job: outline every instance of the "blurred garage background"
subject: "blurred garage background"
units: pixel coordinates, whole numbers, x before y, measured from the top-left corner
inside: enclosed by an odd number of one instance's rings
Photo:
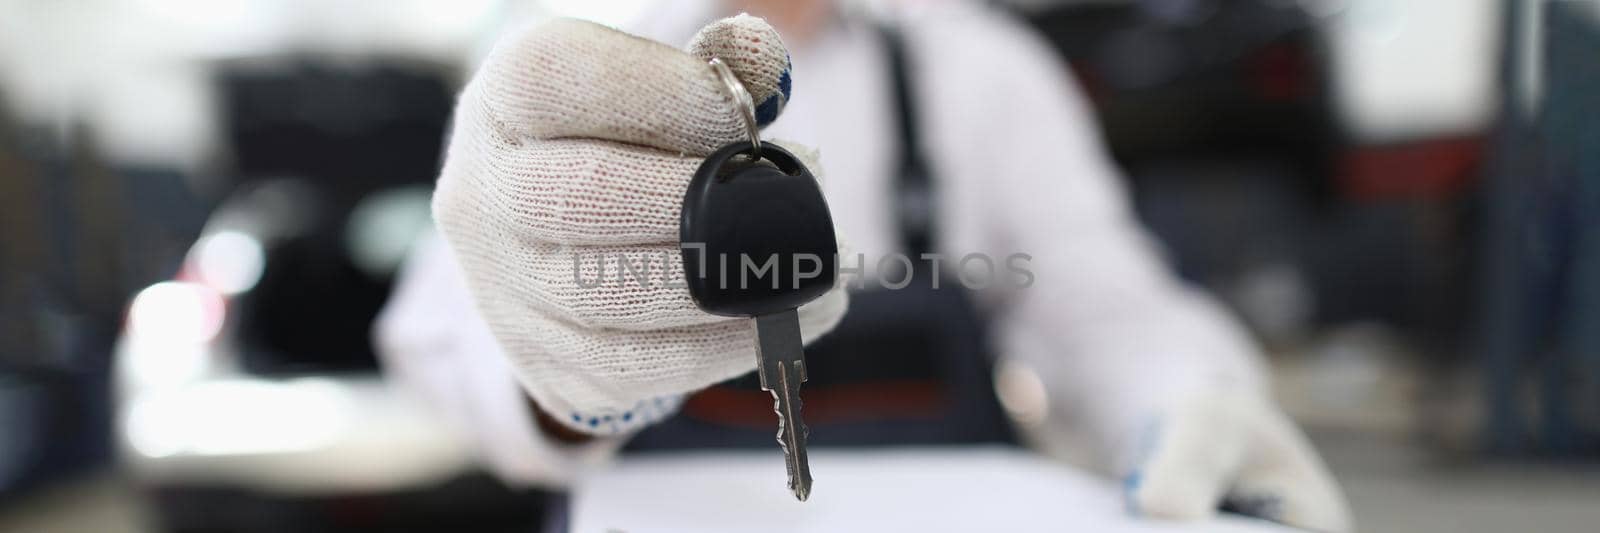
[[[0,531],[492,531],[526,531],[540,520],[545,494],[507,490],[471,467],[465,445],[439,420],[381,382],[367,333],[401,258],[428,223],[428,195],[455,92],[496,34],[507,25],[561,14],[627,27],[652,1],[342,0],[0,0]],[[1600,3],[1581,0],[1014,0],[1000,3],[1047,35],[1086,87],[1143,216],[1184,276],[1220,294],[1271,348],[1279,398],[1308,429],[1348,490],[1360,522],[1368,531],[1593,531],[1600,514],[1600,268]]]

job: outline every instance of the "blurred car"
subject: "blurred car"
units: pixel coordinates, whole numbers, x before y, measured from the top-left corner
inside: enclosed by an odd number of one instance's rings
[[[146,287],[133,299],[116,350],[118,442],[125,465],[138,482],[156,494],[163,521],[181,530],[181,523],[227,521],[225,517],[185,519],[183,506],[165,506],[160,494],[219,494],[250,494],[303,499],[397,493],[442,484],[469,472],[469,450],[449,425],[406,394],[381,380],[368,340],[370,323],[386,297],[390,278],[416,236],[428,226],[427,189],[412,185],[371,193],[347,215],[325,209],[312,186],[300,180],[266,180],[239,190],[214,213],[173,279]]]
[[[227,191],[169,280],[150,285],[133,298],[116,350],[117,445],[128,471],[148,495],[160,526],[171,531],[451,531],[525,531],[541,517],[542,494],[509,490],[471,465],[468,444],[448,422],[381,377],[371,341],[371,324],[388,297],[394,275],[414,242],[429,226],[429,196],[454,92],[441,66],[392,57],[342,62],[313,57],[265,57],[223,62],[216,71],[231,177]]]
[[[365,340],[366,328],[387,285],[377,264],[377,246],[389,246],[388,254],[403,254],[407,243],[426,221],[426,191],[400,190],[378,195],[376,211],[350,217],[355,224],[385,224],[390,234],[322,235],[307,185],[289,180],[264,183],[242,191],[215,213],[174,279],[149,286],[134,297],[117,350],[117,376],[121,437],[128,465],[144,480],[159,483],[205,480],[281,490],[362,490],[413,484],[461,470],[465,452],[441,421],[381,381]]]

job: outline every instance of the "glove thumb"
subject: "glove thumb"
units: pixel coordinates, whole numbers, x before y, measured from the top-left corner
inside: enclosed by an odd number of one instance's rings
[[[1146,453],[1126,478],[1126,496],[1132,510],[1145,516],[1184,521],[1204,520],[1214,515],[1219,508],[1314,531],[1341,533],[1352,530],[1350,512],[1339,488],[1304,436],[1285,415],[1252,393],[1220,393],[1181,404],[1148,429]]]
[[[746,14],[742,14],[714,22],[701,29],[690,41],[687,52],[704,61],[717,58],[726,63],[751,95],[758,124],[764,127],[776,119],[789,99],[791,92],[791,62],[786,48],[776,30],[763,19]]]
[[[1292,526],[1318,532],[1343,533],[1353,530],[1351,514],[1343,494],[1305,436],[1283,413],[1274,409],[1262,414],[1261,422],[1253,427],[1253,449],[1224,501],[1226,506],[1245,514],[1257,516]]]
[[[1229,483],[1245,460],[1250,432],[1248,406],[1229,394],[1224,397],[1208,397],[1180,404],[1147,426],[1140,437],[1141,457],[1136,460],[1125,479],[1125,494],[1131,511],[1139,515],[1179,521],[1205,520],[1213,516]]]

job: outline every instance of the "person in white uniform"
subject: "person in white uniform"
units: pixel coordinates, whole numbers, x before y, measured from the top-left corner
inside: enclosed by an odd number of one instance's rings
[[[489,469],[511,483],[561,485],[578,469],[609,459],[633,433],[671,415],[684,395],[754,369],[750,323],[700,312],[680,285],[616,283],[585,288],[573,272],[586,252],[676,253],[679,201],[701,157],[744,136],[743,125],[705,60],[720,56],[759,102],[766,136],[812,157],[844,244],[869,259],[898,251],[893,191],[895,130],[883,44],[872,24],[827,1],[746,3],[671,2],[634,31],[654,41],[588,23],[563,19],[509,33],[487,57],[461,96],[433,210],[442,236],[420,244],[376,330],[386,370],[448,411],[473,436]],[[895,20],[910,58],[925,151],[939,177],[937,237],[944,255],[1030,253],[1031,287],[982,295],[1000,365],[1037,376],[1045,391],[1045,418],[1023,428],[1025,440],[1043,452],[1124,480],[1129,509],[1143,517],[1204,520],[1228,500],[1248,501],[1250,513],[1319,532],[1352,528],[1344,497],[1301,431],[1272,403],[1257,346],[1217,303],[1174,278],[1134,216],[1084,100],[1058,57],[1039,35],[1003,14],[965,3],[941,3]],[[802,329],[809,342],[837,324],[848,299],[842,288],[802,308]],[[712,21],[745,10],[768,15],[777,29],[750,15]],[[686,52],[660,43],[691,42]]]

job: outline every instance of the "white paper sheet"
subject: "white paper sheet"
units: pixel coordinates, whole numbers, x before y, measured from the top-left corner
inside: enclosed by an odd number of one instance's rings
[[[973,532],[1042,531],[1100,533],[1188,533],[1192,532],[1285,533],[1291,530],[1252,519],[1226,515],[1210,523],[1181,525],[1132,518],[1125,509],[1116,484],[1018,450],[1003,448],[897,448],[865,451],[813,450],[810,459],[815,482],[810,502],[797,502],[787,488],[782,458],[775,446],[771,451],[704,452],[626,456],[612,468],[592,473],[573,490],[571,532],[684,533],[755,532]]]

